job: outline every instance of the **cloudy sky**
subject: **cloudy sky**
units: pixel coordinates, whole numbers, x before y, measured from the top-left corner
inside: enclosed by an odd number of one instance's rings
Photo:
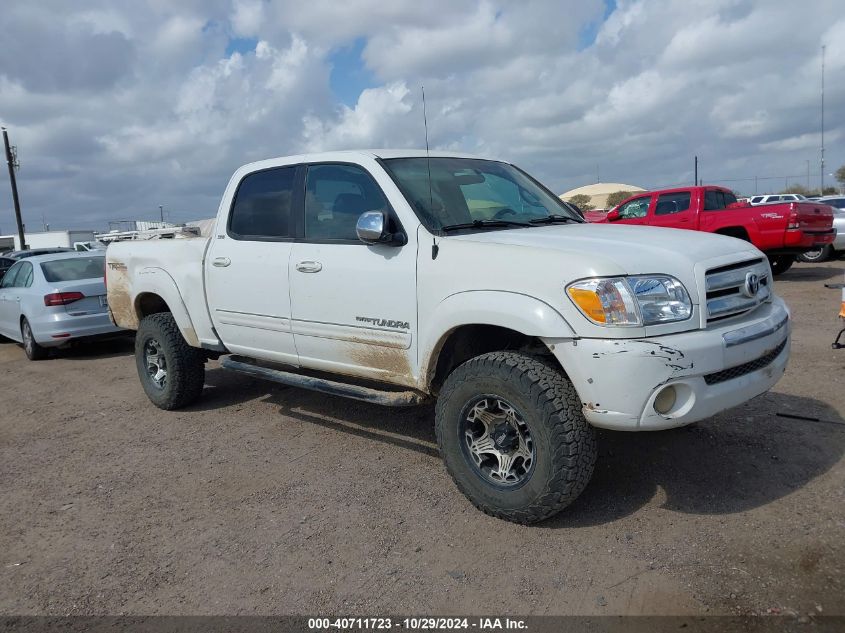
[[[693,154],[699,155],[702,177],[753,194],[755,174],[760,192],[782,188],[785,180],[805,184],[809,159],[811,186],[819,184],[821,44],[827,44],[825,139],[828,173],[845,163],[845,14],[841,0],[360,0],[85,0],[5,0],[0,17],[0,123],[8,128],[20,156],[19,187],[27,228],[40,229],[43,217],[54,228],[105,228],[110,219],[156,219],[161,204],[173,222],[212,216],[230,173],[244,162],[305,151],[369,147],[423,147],[420,85],[425,85],[432,146],[506,159],[526,168],[557,192],[601,179],[652,188],[692,182]],[[0,198],[0,231],[14,230],[10,190],[4,172]]]

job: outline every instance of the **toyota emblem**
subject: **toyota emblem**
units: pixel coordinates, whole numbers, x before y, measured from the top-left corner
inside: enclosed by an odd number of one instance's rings
[[[758,275],[750,272],[746,274],[743,292],[748,298],[753,298],[758,294],[760,284]]]

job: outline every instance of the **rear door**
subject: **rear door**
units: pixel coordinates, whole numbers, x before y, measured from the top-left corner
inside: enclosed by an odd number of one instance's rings
[[[652,213],[648,216],[650,225],[663,227],[695,229],[695,214],[692,203],[692,194],[690,190],[663,193],[658,195]]]
[[[297,166],[283,166],[250,173],[239,182],[225,227],[218,227],[208,251],[205,271],[208,305],[213,324],[226,347],[234,353],[296,365],[298,360],[291,329],[291,307],[288,277],[288,267],[293,241],[297,235],[301,204],[301,168]]]
[[[304,238],[293,245],[290,271],[294,337],[302,366],[398,384],[413,385],[416,361],[416,247],[413,241],[403,246],[365,244],[357,238],[355,227],[358,219],[365,211],[380,210],[390,218],[392,232],[401,230],[384,193],[374,176],[362,166],[338,163],[308,165],[305,186]]]

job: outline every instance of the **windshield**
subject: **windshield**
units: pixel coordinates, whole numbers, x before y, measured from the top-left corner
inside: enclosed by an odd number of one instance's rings
[[[475,229],[483,228],[486,223],[499,228],[528,225],[533,220],[559,216],[581,222],[581,218],[566,206],[562,201],[520,170],[508,164],[494,161],[462,158],[421,157],[383,160],[384,164],[426,228],[436,232],[451,226],[476,223]]]

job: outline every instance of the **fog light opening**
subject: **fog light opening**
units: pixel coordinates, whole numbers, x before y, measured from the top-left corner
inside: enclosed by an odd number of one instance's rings
[[[654,401],[653,407],[658,414],[665,415],[672,411],[677,399],[675,387],[670,385],[661,390]]]

